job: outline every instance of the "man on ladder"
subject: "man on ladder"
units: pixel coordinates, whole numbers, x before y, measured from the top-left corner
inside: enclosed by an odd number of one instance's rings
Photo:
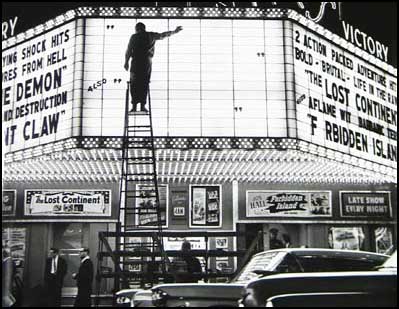
[[[136,33],[131,36],[126,53],[124,67],[127,71],[129,68],[129,59],[132,58],[130,70],[130,78],[131,88],[130,88],[132,100],[132,108],[130,112],[137,112],[137,106],[140,102],[141,108],[141,112],[149,112],[145,107],[152,67],[152,58],[154,54],[155,42],[170,36],[179,32],[183,29],[180,25],[173,31],[169,31],[161,33],[147,32],[144,24],[140,22],[135,25]]]

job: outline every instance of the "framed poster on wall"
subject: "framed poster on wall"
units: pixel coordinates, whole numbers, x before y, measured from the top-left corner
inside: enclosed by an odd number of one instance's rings
[[[155,188],[147,185],[143,185],[137,184],[136,192],[140,192],[141,197],[136,199],[136,208],[142,208],[141,213],[136,215],[136,222],[138,222],[140,226],[146,227],[157,226],[157,215],[154,211],[156,206],[156,199],[151,191]],[[167,227],[168,225],[168,185],[158,185],[158,189],[161,215],[162,226]]]
[[[189,224],[190,228],[196,227],[201,228],[217,228],[222,226],[222,214],[221,185],[190,185],[190,197]]]
[[[310,191],[268,190],[246,190],[246,216],[249,217],[316,217],[332,217],[332,206],[331,191]]]
[[[3,190],[2,193],[3,193],[2,200],[2,216],[15,216],[16,212],[16,203],[17,191],[15,190]]]
[[[27,232],[26,228],[12,228],[2,228],[2,248],[8,252],[13,260],[15,267],[15,275],[19,277],[22,281],[23,277],[25,263]]]
[[[172,191],[171,194],[171,200],[172,206],[171,204],[172,210],[172,215],[174,219],[186,219],[187,215],[187,210],[186,212],[188,201],[188,192],[186,191]]]
[[[361,227],[334,227],[329,229],[329,242],[330,246],[334,249],[353,250],[362,250],[364,243],[365,239],[365,235]]]
[[[377,253],[392,255],[394,249],[393,240],[393,236],[391,228],[385,227],[379,227],[374,230],[374,231],[376,250]]]

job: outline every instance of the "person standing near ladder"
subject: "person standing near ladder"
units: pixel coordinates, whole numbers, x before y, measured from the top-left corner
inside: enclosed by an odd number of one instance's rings
[[[132,58],[130,70],[130,80],[131,86],[130,88],[132,100],[132,108],[130,112],[137,112],[137,105],[140,104],[142,112],[149,112],[145,107],[149,84],[151,76],[152,64],[152,58],[154,55],[155,44],[156,40],[160,40],[170,36],[179,32],[183,29],[180,25],[173,31],[169,31],[161,33],[147,32],[144,24],[140,22],[135,25],[136,33],[130,37],[128,47],[125,56],[125,62],[124,67],[128,72],[129,68],[129,59]]]

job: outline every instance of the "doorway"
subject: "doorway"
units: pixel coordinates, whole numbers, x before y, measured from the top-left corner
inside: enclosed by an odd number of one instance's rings
[[[64,280],[62,295],[74,295],[77,293],[76,282],[72,277],[72,273],[77,273],[80,265],[80,261],[79,252],[82,247],[88,247],[89,231],[89,225],[84,223],[55,223],[53,226],[53,247],[60,249],[60,256],[64,258],[68,266],[68,270]]]

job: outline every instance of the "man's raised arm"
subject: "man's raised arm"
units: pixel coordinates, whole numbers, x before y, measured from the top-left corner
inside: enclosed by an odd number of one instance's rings
[[[158,37],[155,39],[161,40],[167,37],[169,37],[175,34],[176,34],[182,30],[183,30],[182,26],[178,26],[174,31],[169,31],[161,33],[159,33],[159,37]]]

